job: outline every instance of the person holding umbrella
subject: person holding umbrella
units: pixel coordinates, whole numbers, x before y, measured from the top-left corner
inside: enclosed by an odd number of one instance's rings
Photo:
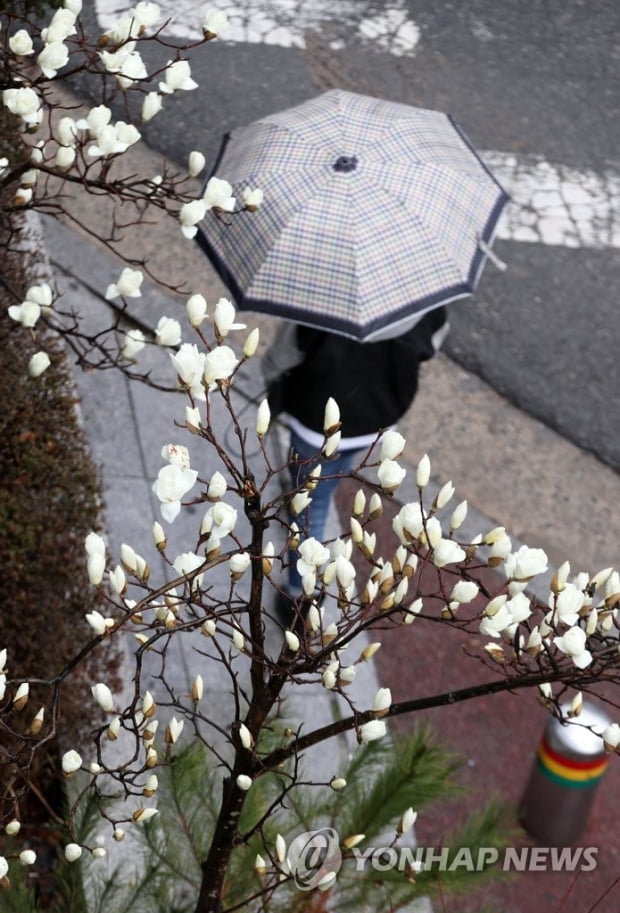
[[[303,484],[318,464],[322,465],[321,477],[313,491],[311,506],[298,517],[289,512],[289,523],[296,521],[306,537],[323,541],[330,504],[341,476],[350,470],[377,438],[379,432],[395,425],[411,405],[417,390],[420,364],[435,356],[449,330],[445,307],[440,307],[409,321],[410,326],[405,332],[370,343],[364,343],[321,330],[283,322],[263,358],[262,366],[272,416],[281,413],[290,430],[290,479],[293,490]],[[297,606],[304,615],[310,600],[304,599],[296,552],[289,551],[287,584],[276,600],[276,613],[284,626],[294,625]],[[331,396],[338,403],[341,419],[341,438],[339,448],[329,460],[322,456],[325,405]]]
[[[265,201],[251,218],[213,219],[198,228],[197,240],[232,293],[239,308],[284,318],[283,328],[266,363],[272,406],[288,413],[296,454],[295,486],[302,477],[304,457],[321,449],[324,404],[331,395],[341,408],[343,441],[330,473],[351,467],[363,447],[403,415],[415,394],[419,363],[432,355],[446,320],[442,305],[473,294],[487,259],[494,258],[491,249],[498,222],[509,198],[450,115],[335,88],[287,110],[268,115],[226,136],[212,172],[224,173],[239,198],[259,186]],[[322,529],[333,486],[326,480],[317,486],[308,520],[313,535]],[[293,568],[289,587],[298,587]]]

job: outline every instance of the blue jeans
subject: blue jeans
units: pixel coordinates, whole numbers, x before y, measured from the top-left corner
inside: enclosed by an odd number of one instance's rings
[[[316,486],[311,494],[312,504],[300,514],[294,517],[289,510],[289,523],[296,522],[306,538],[315,537],[319,542],[323,540],[331,500],[341,478],[324,478],[324,476],[347,473],[357,461],[358,455],[365,452],[364,448],[339,451],[330,459],[321,458],[315,446],[298,436],[296,432],[291,431],[291,447],[295,456],[289,467],[292,488],[296,488],[305,482],[313,468],[318,464],[322,463],[322,473]],[[296,566],[298,556],[296,551],[290,550],[288,556],[289,564],[287,589],[292,596],[299,595],[302,591],[301,579]]]

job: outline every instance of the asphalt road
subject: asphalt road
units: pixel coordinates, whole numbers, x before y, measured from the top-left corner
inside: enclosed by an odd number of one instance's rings
[[[294,3],[242,0],[235,5],[246,10],[257,24],[269,8],[301,47],[265,43],[267,39],[231,43],[217,40],[188,54],[200,90],[178,94],[143,132],[149,145],[183,164],[192,148],[214,158],[222,133],[267,113],[294,105],[325,89],[339,87],[452,113],[478,149],[511,153],[524,162],[543,161],[585,173],[615,177],[620,174],[620,6],[613,0],[503,0],[502,4],[487,0],[411,0],[299,3],[300,19],[290,13]],[[616,357],[620,335],[620,231],[609,230],[607,241],[556,243],[498,240],[495,250],[509,265],[503,273],[488,265],[476,296],[451,308],[452,332],[446,345],[447,353],[522,408],[620,470],[620,375]],[[87,21],[103,16],[114,0],[99,0],[83,12]],[[620,211],[620,195],[608,194],[602,219]],[[188,18],[204,4],[186,2],[175,7]],[[376,35],[381,16],[393,30],[392,38]],[[166,62],[171,50],[157,49],[148,62]],[[413,39],[405,50],[397,44],[402,33]],[[413,26],[395,28],[406,19]],[[319,18],[308,17],[314,7]]]

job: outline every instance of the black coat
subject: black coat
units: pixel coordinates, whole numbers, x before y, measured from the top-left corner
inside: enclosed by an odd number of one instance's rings
[[[433,337],[446,323],[446,308],[440,307],[428,313],[410,330],[401,336],[376,342],[360,343],[342,336],[301,326],[297,327],[297,345],[304,356],[303,361],[277,378],[269,387],[269,402],[273,415],[284,410],[307,427],[320,433],[323,429],[324,411],[327,399],[332,396],[340,407],[343,437],[371,434],[396,423],[408,409],[417,391],[419,365],[437,352]]]

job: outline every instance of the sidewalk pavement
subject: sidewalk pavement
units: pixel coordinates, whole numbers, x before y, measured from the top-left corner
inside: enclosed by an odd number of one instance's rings
[[[574,572],[618,564],[620,476],[517,409],[479,380],[442,355],[424,368],[419,396],[400,426],[409,443],[403,457],[409,473],[399,498],[406,500],[413,491],[414,467],[424,451],[430,454],[435,488],[452,478],[458,500],[469,500],[469,530],[482,531],[503,524],[514,541],[544,548],[555,565],[569,557]],[[182,419],[184,404],[179,397],[159,393],[114,374],[76,373],[84,422],[95,460],[101,465],[106,495],[106,524],[111,555],[117,556],[122,540],[149,554],[152,521],[161,517],[151,486],[162,463],[159,455],[163,443],[181,439],[172,425],[172,416]],[[464,801],[469,806],[494,792],[516,804],[526,783],[546,716],[531,694],[503,695],[474,701],[427,714],[442,741],[466,758],[463,781],[472,789]],[[620,767],[614,758],[598,795],[582,846],[600,846],[597,869],[590,873],[523,873],[510,883],[489,887],[475,900],[445,898],[436,910],[476,913],[486,904],[511,913],[535,913],[542,909],[566,913],[586,913],[620,874],[620,845],[614,833],[620,807]],[[434,626],[420,626],[411,638],[387,631],[373,671],[355,681],[360,706],[369,706],[378,683],[391,687],[395,699],[436,693],[479,680],[479,665],[463,655],[461,641],[435,637]],[[189,294],[201,291],[211,307],[225,290],[194,243],[184,239],[178,226],[170,220],[129,230],[123,247],[128,256],[148,258],[170,288],[152,288],[131,305],[132,316],[153,329],[161,315],[176,316],[184,326],[184,303]],[[46,245],[69,304],[86,313],[90,322],[106,306],[102,293],[123,268],[95,238],[105,233],[109,216],[100,199],[76,198],[71,210],[94,234],[44,220]],[[197,515],[185,510],[170,530],[180,552],[193,548]],[[196,669],[192,652],[183,651],[174,657],[175,688],[186,689]],[[139,358],[169,385],[172,375],[161,350],[150,350]],[[139,146],[137,171],[147,176],[162,172],[161,157]],[[420,819],[418,837],[422,846],[429,826],[451,827],[456,813],[446,808],[426,823]],[[257,359],[252,359],[240,383],[253,397],[261,387]],[[214,704],[231,700],[226,683],[215,678],[204,685]],[[272,319],[246,314],[246,323],[261,327],[261,347],[266,346],[275,325]],[[597,913],[615,913],[620,903],[620,887],[596,907]],[[326,720],[333,711],[324,699],[304,704],[302,714],[307,719],[309,706]],[[391,535],[388,511],[377,529],[382,543]],[[337,497],[343,520],[348,523],[345,485]],[[196,453],[201,475],[207,478],[216,467],[204,466],[204,453]],[[413,721],[401,718],[397,726],[405,728]],[[213,585],[227,585],[224,573]],[[222,413],[213,420],[225,427]],[[182,295],[170,290],[184,284]]]

